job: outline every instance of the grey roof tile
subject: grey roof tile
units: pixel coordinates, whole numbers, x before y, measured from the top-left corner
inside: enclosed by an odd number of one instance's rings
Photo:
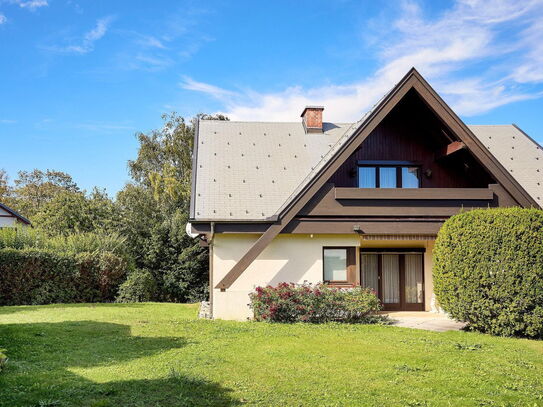
[[[353,124],[337,123],[325,123],[324,133],[305,133],[302,123],[258,122],[240,122],[205,120],[199,123],[199,143],[197,153],[194,218],[202,220],[220,220],[261,221],[278,214],[350,137],[365,119],[366,115],[358,122]],[[513,125],[501,126],[468,126],[472,131],[530,195],[543,207],[543,149]]]
[[[485,146],[510,173],[516,180],[539,205],[543,208],[543,151],[542,147],[514,125],[468,125],[470,129]]]

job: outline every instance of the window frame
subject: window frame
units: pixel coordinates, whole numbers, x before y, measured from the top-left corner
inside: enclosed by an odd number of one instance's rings
[[[422,187],[421,182],[422,167],[420,163],[405,161],[357,161],[356,178],[356,182],[357,188],[365,188],[360,186],[360,172],[359,168],[366,167],[375,168],[375,188],[368,188],[371,189],[404,189],[403,185],[402,168],[408,167],[417,168],[418,187],[408,189],[417,189]],[[381,188],[380,183],[380,168],[396,168],[396,188]]]
[[[356,246],[322,246],[322,279],[323,283],[330,285],[339,286],[354,286],[357,284],[356,257]],[[346,252],[346,280],[325,280],[325,250],[336,250],[338,249],[344,249]]]

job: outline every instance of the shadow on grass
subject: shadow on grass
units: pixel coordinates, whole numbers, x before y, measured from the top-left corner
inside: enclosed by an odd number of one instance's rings
[[[9,359],[5,369],[0,375],[0,406],[90,406],[97,407],[120,406],[232,406],[240,404],[228,394],[232,391],[218,384],[185,375],[172,367],[159,379],[132,379],[130,369],[116,366],[120,363],[184,347],[187,343],[184,339],[173,337],[148,337],[132,336],[128,325],[90,321],[69,321],[57,323],[0,324],[0,344],[8,348],[7,355]],[[103,371],[100,384],[74,373],[71,369],[111,366],[118,370]],[[157,366],[148,365],[150,377]],[[138,371],[137,375],[141,377],[142,373]],[[161,369],[168,368],[162,364]]]
[[[106,307],[125,308],[136,309],[145,307],[148,304],[142,303],[57,303],[59,304],[32,305],[0,306],[0,315],[6,315],[20,312],[37,311],[42,311],[48,309],[55,309],[86,308],[108,308]]]

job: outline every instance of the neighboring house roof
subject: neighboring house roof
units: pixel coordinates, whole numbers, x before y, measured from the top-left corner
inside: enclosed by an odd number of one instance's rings
[[[207,120],[199,122],[199,130],[194,207],[193,219],[216,221],[263,221],[277,215],[289,200],[320,167],[330,159],[334,152],[359,124],[324,123],[324,133],[318,134],[305,132],[302,123],[258,122],[239,122]],[[543,207],[543,148],[514,125],[468,125],[468,127],[489,151],[511,174],[539,205]]]
[[[22,222],[28,225],[32,225],[31,224],[30,220],[29,220],[20,214],[16,211],[5,205],[1,203],[0,204],[0,208],[9,213]]]

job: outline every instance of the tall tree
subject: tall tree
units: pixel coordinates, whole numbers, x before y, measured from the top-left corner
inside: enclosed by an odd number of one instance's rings
[[[141,133],[137,134],[140,145],[137,158],[129,162],[129,168],[133,183],[127,185],[116,197],[121,213],[120,233],[126,236],[138,266],[148,270],[156,277],[161,300],[176,301],[193,301],[204,298],[207,293],[207,250],[199,246],[198,242],[186,235],[185,228],[188,218],[190,196],[191,170],[195,122],[198,118],[205,119],[228,120],[225,116],[200,115],[188,122],[174,113],[163,116],[164,126],[147,134]]]
[[[3,203],[9,206],[9,205],[8,201],[11,200],[11,188],[10,188],[8,175],[4,169],[0,169],[0,203]]]
[[[31,217],[37,213],[45,204],[53,199],[58,194],[62,192],[79,192],[79,188],[70,175],[63,172],[51,170],[42,171],[35,168],[33,171],[20,171],[14,182],[16,187],[13,190],[14,199],[19,210],[27,217]]]

